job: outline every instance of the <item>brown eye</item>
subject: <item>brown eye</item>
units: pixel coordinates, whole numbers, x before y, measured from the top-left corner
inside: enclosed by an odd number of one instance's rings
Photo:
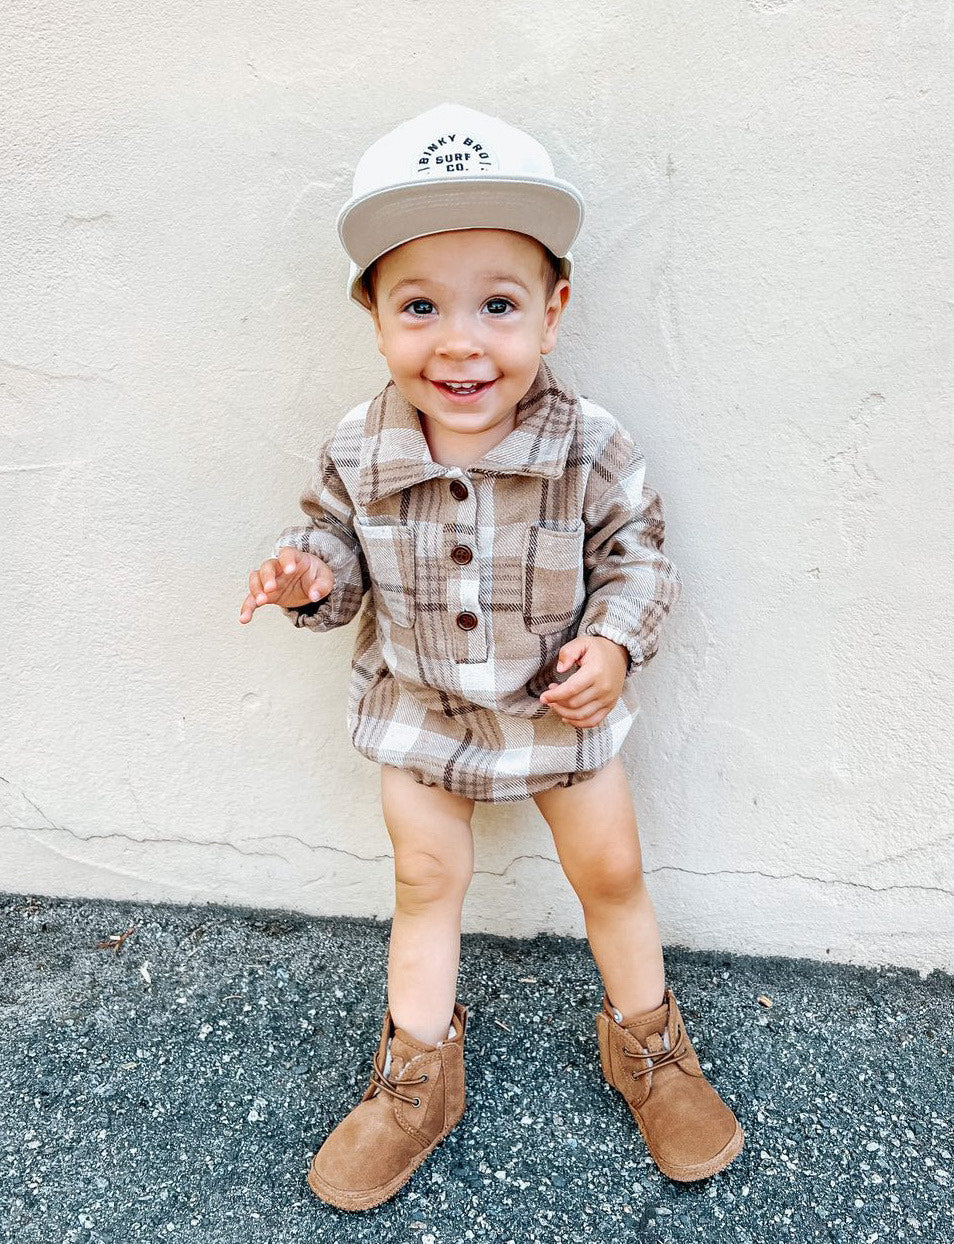
[[[499,297],[488,300],[486,307],[495,315],[499,313],[493,308],[501,308],[503,312],[514,305],[509,299]]]

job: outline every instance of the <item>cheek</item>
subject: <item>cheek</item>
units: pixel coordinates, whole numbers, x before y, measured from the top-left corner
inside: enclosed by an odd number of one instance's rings
[[[420,340],[399,339],[391,340],[389,347],[389,359],[394,367],[402,371],[413,372],[419,370],[427,354]]]
[[[532,379],[536,374],[539,366],[540,358],[540,340],[536,338],[521,337],[520,341],[512,341],[506,351],[506,360],[510,370],[522,377],[526,374]]]
[[[536,336],[524,329],[518,333],[500,334],[495,344],[498,355],[502,360],[506,360],[515,367],[525,366],[528,360],[538,353],[539,340]]]

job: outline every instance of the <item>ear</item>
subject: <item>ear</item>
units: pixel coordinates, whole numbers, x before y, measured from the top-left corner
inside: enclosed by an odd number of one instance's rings
[[[378,349],[380,353],[384,354],[383,341],[383,334],[381,328],[380,320],[376,305],[372,303],[370,310],[376,336]]]
[[[571,292],[571,283],[565,278],[561,278],[557,283],[545,309],[543,334],[541,341],[541,354],[549,353],[556,344],[559,322],[569,300]]]

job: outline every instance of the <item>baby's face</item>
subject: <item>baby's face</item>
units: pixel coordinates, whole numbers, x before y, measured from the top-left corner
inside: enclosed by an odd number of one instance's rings
[[[446,232],[415,239],[392,250],[376,261],[376,298],[371,311],[379,345],[397,389],[429,420],[431,429],[444,444],[464,447],[469,443],[486,448],[512,430],[516,405],[529,389],[539,369],[540,357],[554,347],[559,320],[569,296],[571,283],[562,278],[547,299],[544,248],[528,235],[493,228]],[[447,381],[480,382],[472,393],[454,393]]]

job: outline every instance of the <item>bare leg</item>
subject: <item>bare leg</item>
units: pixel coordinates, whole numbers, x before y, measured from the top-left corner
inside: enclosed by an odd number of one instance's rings
[[[388,966],[388,1001],[394,1023],[428,1045],[447,1038],[455,1001],[459,968],[461,911],[473,873],[473,844],[471,823],[474,801],[434,786],[423,786],[405,771],[389,765],[381,765],[381,803],[395,856],[395,908],[391,929]]]
[[[619,755],[590,779],[572,786],[544,791],[533,798],[550,827],[562,867],[582,905],[588,939],[610,1001],[625,1017],[657,1007],[663,1000],[665,984],[663,959],[657,922],[644,879],[638,829],[627,778]]]

